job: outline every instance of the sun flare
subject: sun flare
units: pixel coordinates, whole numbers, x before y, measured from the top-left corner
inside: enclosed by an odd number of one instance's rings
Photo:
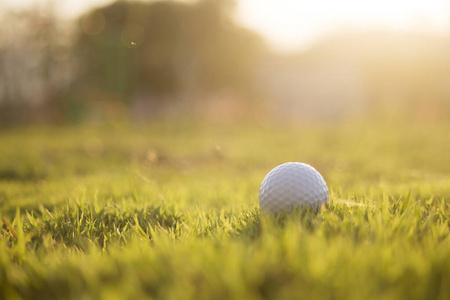
[[[418,30],[441,33],[450,33],[450,2],[446,0],[389,0],[369,1],[347,0],[336,1],[330,0],[307,1],[283,0],[278,1],[264,0],[243,0],[238,2],[238,9],[237,16],[238,20],[247,26],[260,32],[278,48],[286,49],[304,46],[321,35],[340,29],[358,29],[385,28],[399,30]]]

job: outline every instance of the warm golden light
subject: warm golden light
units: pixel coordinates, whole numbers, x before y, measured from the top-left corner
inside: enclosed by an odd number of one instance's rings
[[[362,0],[343,0],[339,1],[329,0],[306,1],[288,0],[235,0],[237,4],[236,19],[245,26],[254,29],[264,35],[277,50],[293,50],[307,46],[325,34],[338,30],[382,28],[386,29],[425,31],[425,32],[450,34],[450,0],[380,0],[376,1]],[[72,17],[81,13],[90,7],[109,3],[114,0],[61,0],[53,3],[57,10],[63,15]],[[12,7],[24,7],[47,2],[40,0],[2,0],[5,5]],[[194,2],[197,0],[178,0],[188,2]]]
[[[268,38],[277,48],[285,50],[306,46],[321,35],[341,29],[349,29],[353,30],[377,28],[383,28],[399,30],[416,30],[439,33],[450,33],[450,2],[446,0],[389,0],[369,1],[347,0],[336,1],[330,0],[307,1],[285,0],[276,1],[268,0],[240,0],[238,4],[238,18],[243,24],[260,32]]]

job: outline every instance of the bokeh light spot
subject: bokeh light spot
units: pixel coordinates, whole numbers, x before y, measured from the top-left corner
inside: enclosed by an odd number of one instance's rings
[[[142,26],[131,24],[133,25],[129,25],[124,28],[121,34],[121,41],[124,46],[130,48],[134,48],[139,46],[143,43],[145,36],[145,32]]]
[[[89,35],[96,35],[100,33],[105,29],[106,23],[105,18],[103,14],[98,12],[94,12],[89,14],[82,18],[81,23],[82,28],[85,33]]]

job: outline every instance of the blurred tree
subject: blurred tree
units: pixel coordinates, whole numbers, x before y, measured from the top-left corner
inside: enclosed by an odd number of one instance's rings
[[[56,2],[48,0],[26,10],[20,11],[8,11],[1,13],[2,23],[8,26],[0,26],[0,116],[2,123],[17,119],[29,119],[33,120],[47,117],[36,113],[30,114],[34,110],[52,102],[67,91],[73,76],[73,72],[70,57],[71,38],[67,24],[58,19],[55,6]],[[46,107],[47,112],[51,109]],[[18,113],[10,113],[14,111]]]
[[[135,92],[144,90],[154,95],[188,93],[197,90],[226,88],[247,89],[255,67],[257,54],[265,48],[261,38],[254,33],[238,27],[230,17],[235,2],[227,0],[203,0],[192,4],[174,1],[142,2],[119,1],[107,6],[92,11],[82,17],[76,45],[81,71],[78,84],[85,90],[108,93],[128,102]]]

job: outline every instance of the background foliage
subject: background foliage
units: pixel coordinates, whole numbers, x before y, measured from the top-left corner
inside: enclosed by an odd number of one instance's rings
[[[360,115],[385,118],[418,118],[424,120],[446,119],[450,113],[450,92],[447,85],[450,80],[449,37],[418,32],[396,32],[384,30],[362,31],[340,31],[323,37],[308,49],[297,53],[275,53],[258,34],[240,26],[234,19],[234,2],[230,0],[172,1],[119,1],[95,8],[74,20],[67,20],[58,15],[56,2],[49,0],[43,5],[21,11],[0,11],[0,16],[7,26],[0,27],[0,124],[7,125],[30,123],[82,123],[87,121],[106,122],[117,120],[138,120],[147,122],[162,118],[179,118],[187,115],[198,118],[241,120],[251,118],[286,120],[341,120]]]

